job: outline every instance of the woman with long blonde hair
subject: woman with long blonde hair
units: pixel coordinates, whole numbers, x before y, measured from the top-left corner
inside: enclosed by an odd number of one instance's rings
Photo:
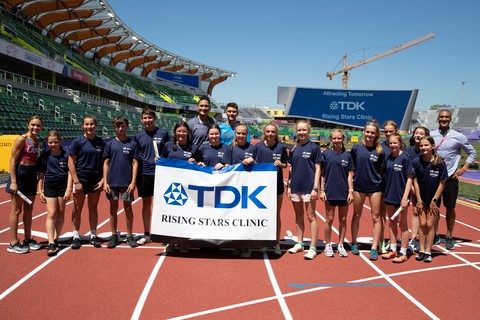
[[[311,239],[310,248],[304,256],[306,260],[312,260],[317,256],[316,245],[318,234],[318,224],[315,213],[315,207],[318,196],[321,168],[321,154],[320,147],[309,139],[309,135],[311,127],[310,123],[305,120],[299,120],[295,126],[297,139],[291,151],[289,162],[291,166],[290,169],[290,179],[287,185],[287,195],[293,204],[295,215],[297,238],[297,243],[289,250],[289,253],[304,252],[304,245],[303,241],[305,228],[304,221],[305,214],[310,224]]]

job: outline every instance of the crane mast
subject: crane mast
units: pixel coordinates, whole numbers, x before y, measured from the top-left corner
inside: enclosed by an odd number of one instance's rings
[[[349,65],[347,63],[347,54],[344,55],[343,60],[343,69],[333,72],[328,72],[327,76],[331,81],[333,77],[338,74],[343,73],[342,80],[342,88],[347,89],[348,87],[348,83],[349,71],[352,69],[363,65],[380,59],[411,47],[431,39],[436,36],[432,33],[428,34],[416,39],[395,47],[391,49],[360,61],[356,63]]]

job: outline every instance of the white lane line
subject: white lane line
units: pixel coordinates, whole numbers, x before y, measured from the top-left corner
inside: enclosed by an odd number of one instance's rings
[[[263,255],[263,260],[264,260],[268,275],[276,296],[277,298],[278,303],[279,303],[285,319],[293,319],[293,318],[287,305],[276,278],[266,252],[264,252]]]
[[[371,267],[379,274],[383,277],[382,278],[388,282],[402,294],[422,311],[426,314],[432,319],[441,319],[438,317],[425,306],[422,304],[394,281],[392,280],[390,276],[386,274],[381,270],[373,263],[362,253],[360,253],[360,257]]]
[[[24,283],[33,276],[40,271],[49,264],[54,261],[60,256],[64,254],[66,252],[72,247],[68,246],[66,249],[62,250],[55,256],[50,258],[43,263],[25,276],[1,294],[0,295],[0,301],[14,290]],[[99,224],[97,228],[102,226],[108,222],[109,222],[109,218],[105,219],[101,224]],[[124,209],[120,209],[117,213],[117,215],[122,212],[124,211]],[[139,200],[140,198],[136,200],[132,203],[132,204]],[[90,232],[89,231],[86,235],[90,234]]]
[[[58,257],[62,255],[70,249],[70,247],[67,248],[60,251],[59,251],[57,255],[53,257],[51,257],[43,263],[29,273],[1,294],[0,295],[0,301],[7,296],[25,282],[52,262],[56,260]]]
[[[166,253],[164,251],[161,255],[152,271],[148,280],[137,303],[133,313],[131,319],[139,319],[140,315],[142,311],[147,298],[159,271],[166,257]]]
[[[466,223],[462,222],[457,219],[456,218],[455,223],[460,224],[467,227],[475,230],[476,231],[480,231],[480,229]],[[440,214],[441,217],[446,219],[446,216],[442,214]]]
[[[41,217],[47,214],[47,211],[44,212],[32,217],[32,221]],[[10,229],[8,226],[7,228],[0,230],[0,234],[10,230]],[[22,221],[18,223],[18,226],[23,225],[23,221]],[[65,204],[68,205],[74,202],[72,201],[70,201]]]
[[[7,201],[0,202],[0,205],[5,204],[11,202],[11,200],[5,200]]]
[[[478,270],[480,270],[480,267],[473,263],[465,259],[454,252],[446,249],[440,246],[436,246],[436,248],[438,248],[444,252],[445,254],[449,254],[454,257],[463,262],[469,265]]]

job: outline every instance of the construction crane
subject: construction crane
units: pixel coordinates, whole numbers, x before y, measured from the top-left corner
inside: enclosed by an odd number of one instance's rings
[[[351,65],[347,65],[347,54],[344,55],[343,60],[343,69],[336,71],[327,73],[327,77],[332,81],[332,77],[338,74],[343,73],[342,80],[342,88],[347,90],[348,86],[348,82],[349,72],[352,69],[360,66],[380,59],[411,47],[431,39],[436,36],[432,33],[428,34],[416,39],[395,47],[387,51],[378,54],[360,61]]]

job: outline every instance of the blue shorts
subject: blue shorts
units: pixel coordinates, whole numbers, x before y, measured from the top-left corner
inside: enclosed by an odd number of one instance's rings
[[[21,192],[26,196],[35,196],[37,189],[37,166],[33,166],[17,165],[16,168],[16,180],[18,188],[17,190]],[[10,189],[11,181],[11,176],[7,182],[6,191],[7,193],[11,193]]]

